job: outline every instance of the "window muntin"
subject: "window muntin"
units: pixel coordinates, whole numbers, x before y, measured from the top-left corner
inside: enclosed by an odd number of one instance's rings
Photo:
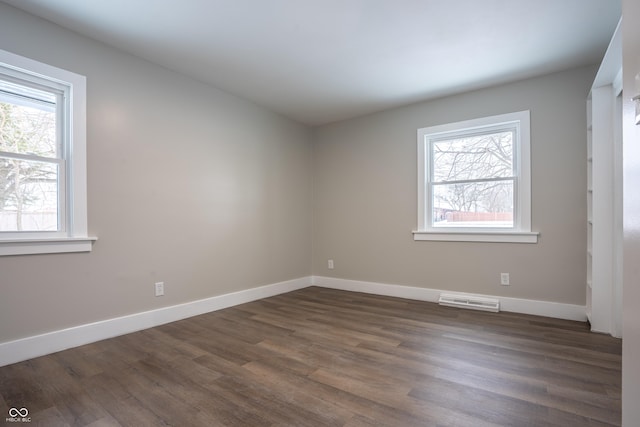
[[[538,233],[531,231],[531,187],[529,110],[418,129],[418,228],[414,232],[414,240],[438,240],[536,243]]]

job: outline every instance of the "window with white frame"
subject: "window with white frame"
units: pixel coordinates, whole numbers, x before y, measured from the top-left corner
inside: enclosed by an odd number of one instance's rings
[[[414,232],[414,240],[440,240],[537,243],[537,233],[531,233],[530,148],[529,111],[513,113],[418,129],[419,178],[418,183],[418,230]]]
[[[86,197],[86,127],[85,123],[86,97],[86,77],[0,50],[0,255],[87,251],[91,249],[92,238],[87,238]]]

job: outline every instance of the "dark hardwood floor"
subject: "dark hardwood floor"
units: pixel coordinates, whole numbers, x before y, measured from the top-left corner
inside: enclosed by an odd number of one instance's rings
[[[312,287],[0,368],[0,410],[6,417],[10,408],[28,408],[31,425],[54,426],[419,426],[598,426],[621,425],[621,340],[589,332],[586,324],[510,313],[488,313],[442,307],[435,304]]]

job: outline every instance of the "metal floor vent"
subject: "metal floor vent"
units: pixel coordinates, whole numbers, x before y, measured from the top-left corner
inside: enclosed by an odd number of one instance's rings
[[[439,299],[439,305],[471,309],[494,312],[499,312],[499,300],[491,298],[478,297],[470,295],[460,294],[451,294],[441,293]]]

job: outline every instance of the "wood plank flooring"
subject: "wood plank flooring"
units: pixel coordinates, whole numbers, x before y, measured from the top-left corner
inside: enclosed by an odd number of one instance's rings
[[[0,368],[0,422],[6,417],[10,408],[28,408],[31,425],[52,426],[405,426],[615,426],[621,423],[621,340],[589,332],[586,324],[510,313],[488,313],[442,307],[435,304],[312,287]]]

